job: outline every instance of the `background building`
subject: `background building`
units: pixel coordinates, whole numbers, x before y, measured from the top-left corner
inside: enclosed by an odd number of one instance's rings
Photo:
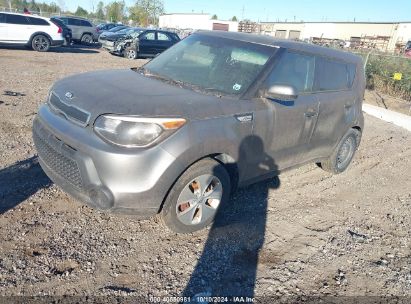
[[[231,31],[238,32],[238,22],[234,21],[218,20],[211,19],[211,15],[209,14],[191,13],[187,14],[183,13],[178,13],[174,14],[164,14],[159,17],[159,28],[190,29],[198,30],[200,29],[207,30],[218,30]]]
[[[373,47],[385,51],[394,51],[396,47],[400,47],[405,44],[408,40],[411,40],[411,22],[397,23],[358,22],[264,22],[260,24],[259,33],[269,35],[279,38],[317,41],[322,40],[342,40],[352,43],[356,43],[365,47]]]

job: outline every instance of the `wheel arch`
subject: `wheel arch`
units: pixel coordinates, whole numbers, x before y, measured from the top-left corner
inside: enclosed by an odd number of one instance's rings
[[[180,177],[192,166],[202,160],[207,159],[212,159],[223,165],[229,174],[231,187],[231,193],[237,189],[239,178],[239,172],[237,163],[233,157],[228,154],[224,153],[214,153],[212,154],[208,154],[201,157],[189,163],[175,179],[167,191],[163,199],[157,212],[158,214],[162,211],[164,204],[171,190],[174,186]]]
[[[48,39],[50,43],[51,44],[53,40],[50,35],[44,32],[39,31],[34,33],[30,36],[30,38],[27,44],[27,45],[31,45],[33,40],[35,36],[40,35],[46,36]]]

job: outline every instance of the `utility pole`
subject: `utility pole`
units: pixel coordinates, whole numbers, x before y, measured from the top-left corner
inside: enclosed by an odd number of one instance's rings
[[[12,10],[11,1],[12,0],[8,0],[9,8],[10,12]]]
[[[243,4],[242,11],[242,20],[244,20],[244,17],[245,7]]]

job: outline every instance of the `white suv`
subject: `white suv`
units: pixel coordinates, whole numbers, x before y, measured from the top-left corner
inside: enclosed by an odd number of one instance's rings
[[[62,28],[50,21],[50,19],[37,16],[30,15],[4,12],[0,12],[0,45],[4,44],[23,45],[31,46],[34,50],[42,52],[48,51],[51,46],[58,46],[63,44],[64,40],[62,33]]]

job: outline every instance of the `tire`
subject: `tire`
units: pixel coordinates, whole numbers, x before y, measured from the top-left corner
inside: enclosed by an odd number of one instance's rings
[[[124,57],[128,59],[134,60],[135,58],[136,60],[138,56],[136,50],[133,48],[127,48],[124,52]]]
[[[354,129],[350,129],[342,138],[336,148],[333,152],[329,158],[319,164],[322,169],[326,171],[334,174],[338,174],[343,172],[347,169],[351,162],[358,147],[360,142],[361,134],[358,130]]]
[[[40,34],[35,36],[34,36],[31,43],[32,49],[39,52],[46,52],[50,49],[51,43],[48,37],[44,35]]]
[[[212,159],[204,159],[194,164],[183,173],[176,182],[170,191],[165,201],[160,217],[165,225],[171,230],[178,233],[189,233],[203,229],[212,223],[218,211],[220,205],[228,202],[231,188],[229,175],[223,165]]]
[[[81,43],[87,45],[89,45],[93,43],[93,38],[91,34],[83,34],[81,38]]]

